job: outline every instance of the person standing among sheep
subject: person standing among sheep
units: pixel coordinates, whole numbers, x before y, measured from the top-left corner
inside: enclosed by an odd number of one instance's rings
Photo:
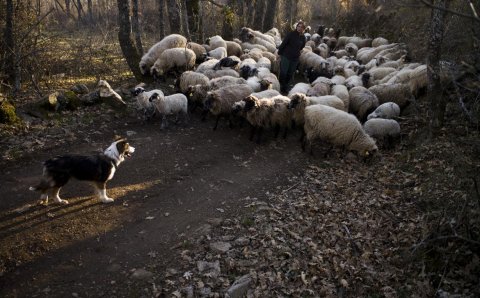
[[[280,68],[279,80],[281,87],[281,93],[288,93],[289,85],[292,79],[298,64],[301,50],[303,49],[306,43],[306,39],[304,35],[305,29],[305,23],[300,20],[296,25],[296,29],[293,31],[287,34],[278,48],[278,55],[281,55]]]

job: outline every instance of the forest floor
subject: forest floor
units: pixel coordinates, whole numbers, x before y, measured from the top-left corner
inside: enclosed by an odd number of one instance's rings
[[[248,140],[248,126],[230,128],[222,121],[214,132],[212,118],[202,123],[198,114],[193,114],[186,125],[172,125],[160,131],[160,118],[146,124],[138,117],[130,100],[128,111],[117,111],[103,104],[53,116],[50,120],[34,120],[28,128],[12,130],[2,126],[0,146],[2,174],[0,181],[0,297],[209,297],[246,295],[260,297],[283,296],[400,297],[446,295],[479,296],[479,220],[480,200],[476,183],[479,179],[480,140],[478,131],[470,131],[461,124],[452,120],[434,139],[426,138],[422,108],[401,119],[403,134],[401,142],[392,150],[384,150],[369,164],[336,149],[324,158],[325,147],[314,146],[314,157],[302,152],[298,141],[300,131],[293,132],[285,139],[275,139],[268,133],[264,142],[257,144]],[[126,136],[137,151],[120,166],[106,192],[116,200],[110,204],[101,204],[87,183],[72,181],[63,188],[60,195],[71,204],[42,206],[38,202],[39,194],[27,190],[41,177],[41,162],[56,155],[68,153],[88,154],[100,151],[110,144],[114,135]]]

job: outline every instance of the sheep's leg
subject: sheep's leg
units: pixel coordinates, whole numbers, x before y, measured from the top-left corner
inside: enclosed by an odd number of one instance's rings
[[[167,118],[165,114],[162,115],[162,119],[161,128],[162,130],[168,127],[168,122]]]
[[[251,141],[253,141],[253,138],[255,134],[256,128],[257,127],[253,126],[252,127],[249,139]]]
[[[274,139],[277,139],[280,129],[280,125],[279,127],[278,123],[275,127]]]
[[[299,140],[301,142],[303,142],[305,138],[305,133],[304,129],[302,129],[301,134],[301,136]]]
[[[182,113],[184,119],[183,120],[183,121],[185,125],[188,124],[190,119],[188,111],[184,113]]]
[[[257,135],[257,139],[256,143],[259,144],[261,143],[261,139],[263,131],[263,127],[259,127]]]
[[[206,121],[206,117],[208,113],[208,110],[203,110],[201,114],[201,121],[204,121],[202,122]]]
[[[215,125],[213,129],[215,131],[216,130],[220,119],[220,115],[218,115],[216,119]]]

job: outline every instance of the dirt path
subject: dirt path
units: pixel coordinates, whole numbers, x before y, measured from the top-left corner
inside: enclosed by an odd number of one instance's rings
[[[0,202],[0,238],[1,244],[0,297],[31,297],[35,295],[62,297],[74,295],[87,296],[115,296],[125,287],[133,269],[157,266],[150,271],[164,272],[167,267],[174,267],[177,257],[170,249],[182,243],[187,235],[198,232],[207,222],[214,223],[216,218],[226,219],[236,215],[248,217],[250,211],[244,207],[246,196],[263,198],[267,192],[292,184],[289,178],[299,174],[309,159],[301,152],[297,141],[298,135],[290,135],[288,140],[273,140],[270,135],[264,144],[259,145],[248,141],[248,127],[231,129],[222,121],[217,131],[212,131],[213,120],[202,122],[193,116],[187,127],[171,126],[167,131],[159,131],[159,121],[145,125],[132,120],[118,120],[92,134],[87,141],[76,141],[68,148],[59,148],[35,153],[18,163],[8,164],[0,183],[2,198]],[[72,181],[61,192],[62,198],[70,200],[70,204],[66,206],[51,205],[47,207],[36,205],[39,194],[27,191],[28,187],[36,182],[41,173],[41,161],[56,154],[71,152],[80,153],[93,152],[105,147],[113,133],[125,135],[130,134],[131,144],[137,148],[136,153],[122,165],[113,180],[109,184],[108,193],[117,200],[112,204],[102,204],[91,196],[92,190],[86,183]]]

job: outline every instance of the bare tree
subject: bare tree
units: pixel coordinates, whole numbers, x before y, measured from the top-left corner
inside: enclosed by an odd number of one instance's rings
[[[252,27],[256,29],[261,30],[263,29],[263,26],[266,9],[266,0],[257,0],[255,8],[256,12],[255,22],[253,24],[252,22]]]
[[[159,29],[160,37],[159,35],[160,40],[164,38],[166,35],[165,15],[165,0],[157,0],[158,2],[158,10],[159,18],[158,16],[159,22]]]
[[[141,32],[139,18],[139,11],[138,0],[132,0],[132,30],[134,34],[135,40],[135,42],[137,49],[142,56],[143,53],[143,47],[141,39]]]
[[[253,0],[248,2],[247,15],[248,15],[247,22],[248,25],[251,26],[250,24],[253,24],[256,16],[255,9],[255,4],[257,0]],[[294,2],[296,1],[292,1],[290,2]]]
[[[198,35],[199,28],[200,0],[187,0],[185,1],[186,7],[186,13],[188,20],[188,27],[191,34],[193,39],[197,41],[200,37]]]
[[[17,59],[15,47],[16,47],[13,33],[14,31],[14,7],[13,0],[6,0],[6,21],[4,34],[3,41],[4,39],[5,61],[6,65],[5,66],[6,75],[8,76],[8,82],[11,87],[14,94],[20,89],[20,74],[17,65]]]
[[[118,12],[118,17],[119,29],[118,36],[120,45],[124,56],[129,67],[137,80],[142,80],[142,75],[139,68],[140,56],[139,52],[135,46],[131,36],[131,29],[130,14],[129,16],[130,9],[129,0],[117,0]]]
[[[273,27],[274,27],[275,20],[278,4],[278,0],[267,0],[267,9],[265,10],[265,14],[264,21],[262,29],[264,32],[269,30]]]
[[[177,0],[167,0],[168,5],[168,9],[170,28],[170,33],[181,33],[181,27],[180,12],[180,8],[178,4]]]
[[[448,0],[434,0],[434,5],[439,8],[432,8],[430,23],[430,32],[428,48],[427,65],[428,86],[427,87],[430,104],[431,115],[430,122],[431,129],[435,130],[443,126],[444,122],[444,117],[446,106],[446,99],[442,91],[442,88],[440,80],[440,62],[442,51],[442,45],[445,29],[446,10],[448,7]]]
[[[183,34],[189,41],[191,38],[189,28],[189,22],[188,17],[186,0],[182,0],[181,3],[181,10],[182,14],[181,18],[182,22]]]

